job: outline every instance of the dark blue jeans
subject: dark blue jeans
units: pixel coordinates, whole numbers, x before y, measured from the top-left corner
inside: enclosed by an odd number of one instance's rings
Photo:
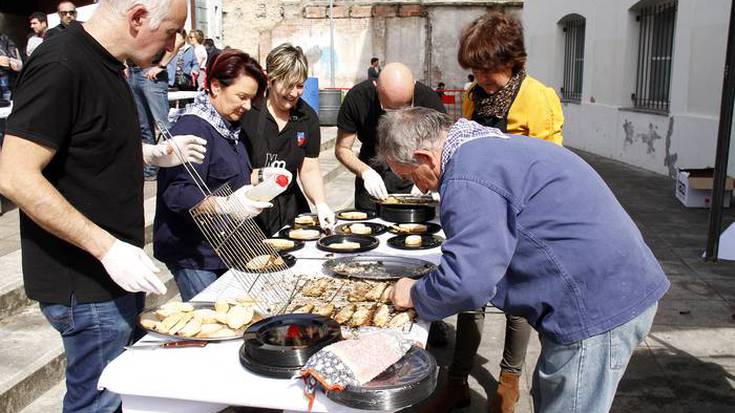
[[[119,395],[106,390],[97,390],[98,379],[106,365],[123,352],[123,347],[131,342],[135,328],[135,319],[144,306],[144,294],[129,294],[111,301],[79,304],[73,295],[69,305],[40,303],[40,307],[47,320],[61,334],[67,359],[66,376],[67,391],[63,403],[63,412],[113,412],[120,407],[121,401]]]
[[[181,297],[182,301],[189,301],[211,284],[227,270],[211,270],[189,269],[172,266],[167,266],[173,275],[177,284]]]
[[[152,81],[145,76],[147,69],[142,69],[134,66],[130,71],[128,82],[132,91],[136,104],[138,115],[140,132],[144,143],[155,144],[155,131],[156,122],[162,122],[168,129],[168,114],[169,108],[167,95],[168,91],[168,77],[166,71],[162,72],[156,80]],[[152,166],[146,166],[143,173],[148,177],[155,176],[157,172],[157,168]]]

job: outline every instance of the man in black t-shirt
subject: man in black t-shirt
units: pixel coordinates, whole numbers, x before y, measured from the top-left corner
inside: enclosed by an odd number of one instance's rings
[[[5,139],[0,154],[0,192],[19,206],[24,284],[27,296],[38,301],[47,320],[62,335],[67,361],[64,412],[112,412],[120,407],[120,399],[115,393],[97,390],[97,383],[104,366],[121,353],[130,339],[144,296],[141,292],[164,293],[166,288],[156,275],[157,269],[144,251],[143,180],[143,163],[166,167],[180,164],[170,143],[141,146],[135,104],[123,74],[123,61],[127,59],[147,67],[160,49],[172,49],[175,34],[184,24],[187,12],[187,0],[160,1],[162,7],[149,13],[145,5],[136,4],[122,14],[115,8],[118,2],[101,2],[88,23],[71,25],[60,34],[40,45],[22,72],[17,85],[13,111],[8,119]],[[202,161],[204,148],[201,139],[191,136],[176,136],[173,141],[190,161]]]
[[[70,1],[60,1],[57,6],[57,13],[60,19],[60,23],[56,26],[46,31],[44,36],[44,40],[47,40],[64,32],[69,27],[76,22],[77,14],[76,6]]]
[[[338,117],[338,132],[335,153],[336,157],[345,167],[356,175],[355,186],[355,207],[364,210],[375,210],[375,204],[372,198],[385,199],[389,193],[409,193],[413,184],[396,176],[387,166],[373,163],[376,152],[375,147],[377,143],[376,131],[379,118],[387,111],[412,106],[427,107],[446,114],[446,110],[435,92],[427,86],[415,80],[409,68],[400,63],[390,63],[383,68],[377,81],[366,80],[356,85],[348,92],[341,105]],[[356,138],[363,144],[357,157],[352,150]]]

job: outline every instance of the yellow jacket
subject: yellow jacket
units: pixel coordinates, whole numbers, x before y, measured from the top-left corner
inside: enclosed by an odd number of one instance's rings
[[[559,145],[563,144],[562,130],[564,119],[559,98],[553,89],[543,84],[530,76],[526,75],[510,108],[507,117],[507,128],[506,133],[523,135],[553,142]],[[471,119],[474,109],[474,103],[470,94],[477,84],[473,84],[463,96],[462,113],[465,118]]]

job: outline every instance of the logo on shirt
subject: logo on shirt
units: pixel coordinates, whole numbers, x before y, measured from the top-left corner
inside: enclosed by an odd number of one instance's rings
[[[296,136],[298,145],[303,147],[305,145],[307,141],[306,139],[305,132],[298,131]]]
[[[286,162],[283,160],[278,160],[278,154],[267,153],[266,156],[265,166],[267,167],[286,168]]]

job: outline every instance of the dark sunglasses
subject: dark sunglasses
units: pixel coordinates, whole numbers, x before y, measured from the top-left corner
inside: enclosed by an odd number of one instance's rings
[[[66,15],[75,16],[77,13],[77,11],[75,10],[68,11],[64,10],[60,11],[58,11],[58,14],[61,15]]]

